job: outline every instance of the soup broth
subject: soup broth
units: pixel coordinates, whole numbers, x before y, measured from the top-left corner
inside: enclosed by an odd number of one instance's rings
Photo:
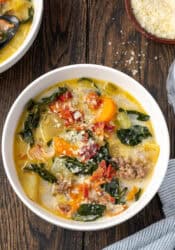
[[[46,209],[59,216],[69,219],[84,221],[92,221],[104,217],[116,216],[124,211],[141,197],[146,188],[150,179],[159,155],[159,147],[156,142],[150,116],[145,112],[143,108],[137,100],[127,92],[113,83],[95,79],[90,79],[85,78],[64,81],[56,84],[45,91],[38,96],[27,105],[19,121],[14,140],[14,156],[17,172],[22,186],[28,197]]]
[[[2,63],[14,54],[24,42],[30,30],[32,22],[34,11],[32,1],[28,0],[3,0],[5,1],[0,1],[0,64]],[[14,20],[15,17],[15,22]]]

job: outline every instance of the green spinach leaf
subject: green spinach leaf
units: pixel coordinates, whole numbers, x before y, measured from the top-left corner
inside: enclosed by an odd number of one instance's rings
[[[30,107],[28,107],[29,112],[27,117],[24,123],[24,127],[22,131],[20,133],[21,136],[24,141],[32,146],[34,143],[34,141],[33,130],[36,129],[39,123],[40,119],[40,109],[38,104],[30,104]],[[34,106],[31,106],[32,105]]]
[[[118,167],[118,166],[116,162],[112,161],[112,159],[110,155],[108,143],[106,141],[106,144],[100,147],[99,151],[98,151],[94,157],[87,162],[86,163],[80,162],[77,158],[66,156],[61,157],[64,159],[65,159],[65,165],[72,173],[77,174],[90,175],[98,168],[98,164],[103,160],[105,160],[107,164],[111,164],[116,170]]]
[[[112,166],[113,167],[117,169],[118,169],[118,167],[117,163],[113,161],[111,156],[110,154],[109,147],[109,143],[107,142],[102,146],[101,146],[99,150],[95,156],[93,157],[93,161],[94,161],[98,164],[103,160],[105,160],[107,164],[111,164]]]
[[[123,188],[122,189],[120,183],[118,179],[112,179],[112,181],[101,185],[102,188],[113,197],[115,198],[115,203],[118,204],[124,204],[125,202],[124,198],[125,198],[126,193],[128,189],[127,187]]]
[[[53,102],[60,96],[69,90],[65,87],[59,87],[56,93],[55,91],[53,94],[48,97],[46,97],[42,98],[41,103],[42,104],[48,105],[49,104]]]
[[[35,172],[36,173],[43,179],[51,183],[55,183],[57,180],[57,178],[50,172],[45,168],[45,164],[41,163],[42,164],[29,164],[24,167],[24,170],[29,171]]]
[[[151,136],[153,136],[152,135],[148,129],[147,127],[138,125],[134,125],[127,129],[123,129],[117,130],[117,135],[122,144],[133,146],[137,145],[142,142],[142,140],[147,138]]]
[[[47,105],[53,102],[60,96],[65,93],[68,89],[65,87],[59,87],[57,92],[55,92],[51,95],[48,97],[42,98],[41,102],[35,102],[34,100],[30,100],[27,106],[28,115],[24,123],[24,127],[22,131],[20,133],[21,136],[24,141],[32,146],[35,142],[33,132],[38,126],[40,121],[42,111],[43,113],[45,109],[44,110],[45,105]]]
[[[139,200],[140,196],[141,196],[142,190],[140,187],[138,191],[135,195],[135,201]]]
[[[150,116],[146,114],[142,113],[138,111],[132,110],[126,110],[122,108],[119,108],[119,112],[126,112],[129,116],[129,114],[134,115],[135,115],[137,116],[137,120],[142,121],[148,121],[150,118]]]
[[[77,212],[73,217],[74,220],[87,221],[91,221],[95,220],[103,215],[104,211],[105,211],[106,207],[107,206],[99,204],[95,204],[83,203],[85,204],[81,204],[77,211]]]
[[[65,156],[61,157],[64,159],[65,159],[65,166],[74,174],[82,174],[86,175],[91,174],[96,170],[98,166],[93,160],[89,160],[87,163],[83,163],[81,162],[77,159],[73,157]]]
[[[90,78],[86,77],[81,77],[83,78],[80,78],[79,77],[78,82],[87,81],[91,83],[94,81]]]

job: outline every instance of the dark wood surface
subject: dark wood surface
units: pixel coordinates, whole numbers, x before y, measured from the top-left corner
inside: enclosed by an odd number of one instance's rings
[[[171,136],[171,157],[175,157],[175,119],[172,110],[167,102],[166,88],[165,84],[169,66],[174,58],[175,52],[175,46],[156,44],[143,38],[133,27],[127,18],[124,6],[124,1],[120,0],[46,0],[45,4],[43,20],[39,34],[33,45],[25,56],[14,66],[6,72],[0,75],[0,91],[1,95],[0,102],[0,131],[2,132],[3,124],[5,120],[7,113],[13,102],[19,94],[30,82],[38,77],[42,74],[60,66],[78,63],[93,63],[106,65],[123,71],[131,76],[136,73],[133,77],[146,87],[156,99],[160,106],[166,118]],[[146,208],[137,215],[128,221],[116,227],[106,230],[95,232],[76,232],[62,229],[52,225],[42,220],[27,209],[17,197],[13,191],[4,173],[2,159],[0,159],[0,250],[34,250],[38,249],[43,250],[47,249],[50,250],[65,249],[76,250],[82,249],[89,250],[98,250],[110,244],[136,232],[141,229],[163,218],[161,206],[158,196],[153,199]]]

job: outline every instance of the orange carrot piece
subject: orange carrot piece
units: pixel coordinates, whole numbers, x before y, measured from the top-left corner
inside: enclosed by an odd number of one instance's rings
[[[135,198],[135,194],[138,192],[139,188],[135,186],[129,191],[129,194],[128,192],[126,199],[127,197],[127,201],[131,201]]]
[[[77,148],[76,146],[71,144],[63,139],[59,137],[54,137],[53,139],[55,151],[56,153],[56,155],[60,155],[75,156],[75,152],[74,152]]]
[[[99,112],[96,117],[95,120],[96,124],[98,122],[107,122],[111,121],[114,117],[117,111],[117,107],[115,103],[112,99],[107,97],[103,97],[102,100],[102,106],[99,111]]]

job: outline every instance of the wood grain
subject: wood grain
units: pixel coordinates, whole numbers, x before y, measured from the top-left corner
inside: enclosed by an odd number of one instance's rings
[[[13,102],[21,91],[33,80],[42,74],[52,69],[65,65],[76,63],[94,63],[106,65],[123,71],[132,76],[134,71],[138,72],[133,76],[150,91],[157,101],[166,117],[171,137],[171,157],[175,157],[175,120],[173,112],[167,102],[166,89],[166,78],[170,64],[174,58],[175,50],[175,46],[158,44],[148,41],[137,32],[135,30],[128,20],[124,7],[124,1],[116,0],[49,0],[45,1],[45,8],[42,25],[38,36],[32,47],[22,60],[9,70],[0,75],[0,89],[1,93],[0,104],[0,113],[1,117],[0,130],[0,134],[2,132],[3,124],[8,111]],[[128,221],[116,227],[110,229],[97,232],[76,232],[65,230],[49,224],[39,218],[27,209],[17,197],[10,186],[5,175],[3,168],[2,159],[0,161],[0,250],[36,250],[77,249],[98,250],[114,242],[134,233],[156,221],[164,217],[161,208],[161,204],[157,195],[148,206],[137,215]],[[132,57],[135,58],[129,63]]]

